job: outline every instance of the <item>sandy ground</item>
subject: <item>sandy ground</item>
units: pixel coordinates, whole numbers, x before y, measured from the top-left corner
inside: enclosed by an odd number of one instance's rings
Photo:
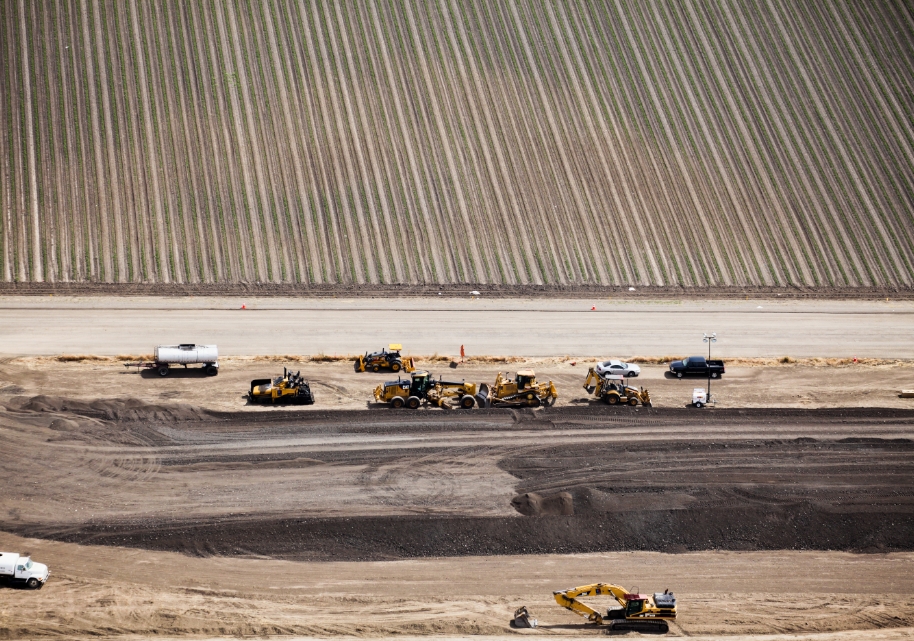
[[[354,373],[350,361],[314,362],[293,357],[229,357],[221,360],[219,375],[210,379],[197,368],[175,369],[164,379],[152,371],[128,368],[116,361],[61,362],[53,357],[0,358],[0,400],[43,394],[89,400],[98,398],[131,397],[149,403],[180,402],[220,411],[286,412],[285,408],[250,406],[245,399],[251,380],[279,375],[285,366],[300,372],[310,383],[317,402],[313,409],[363,409],[375,406],[372,391],[378,384],[398,377],[389,373]],[[914,408],[914,399],[899,398],[900,390],[914,388],[914,362],[905,361],[882,365],[810,366],[797,365],[759,366],[728,366],[724,377],[712,383],[712,393],[720,407],[783,407],[806,408],[855,407]],[[429,361],[417,358],[416,365],[448,380],[493,383],[498,372],[512,372],[522,368],[534,368],[539,380],[554,380],[559,393],[558,407],[593,405],[582,387],[588,370],[596,360],[571,358],[526,359],[509,363],[470,363],[451,368],[448,360]],[[693,387],[706,387],[706,379],[672,379],[663,365],[641,365],[642,375],[630,381],[649,390],[656,407],[680,407],[689,401]]]
[[[914,387],[914,369],[909,363],[833,366],[731,366],[714,387],[719,406],[703,412],[683,408],[696,382],[669,379],[662,366],[646,365],[637,383],[651,390],[656,409],[610,408],[586,399],[582,386],[588,360],[536,357],[513,363],[430,364],[446,377],[491,382],[497,371],[531,367],[558,386],[561,399],[553,410],[394,411],[368,403],[371,389],[391,375],[355,374],[349,363],[228,356],[214,379],[188,369],[163,378],[128,370],[115,360],[67,362],[33,356],[0,360],[0,476],[5,479],[0,506],[0,549],[30,552],[53,569],[52,581],[40,592],[0,588],[0,637],[218,638],[244,636],[501,638],[516,634],[576,637],[603,634],[553,603],[551,590],[606,580],[647,591],[673,589],[679,598],[680,617],[670,634],[701,639],[914,639],[914,552],[914,400],[897,398],[898,389]],[[273,375],[291,364],[312,382],[318,405],[298,409],[251,407],[242,398],[251,379]],[[555,496],[564,491],[572,497],[574,515],[521,516],[511,502],[520,495]],[[512,631],[507,624],[514,607],[528,605],[542,625],[535,631]]]
[[[719,339],[713,354],[725,357],[845,357],[914,358],[911,335],[914,301],[689,300],[563,299],[417,299],[377,298],[339,299],[164,297],[4,297],[0,297],[0,355],[117,354],[151,353],[154,345],[184,343],[217,344],[224,356],[271,354],[352,354],[381,348],[389,343],[402,343],[410,354],[458,354],[462,344],[470,355],[556,356],[569,355],[658,355],[704,353],[703,332],[717,332]]]
[[[308,563],[265,559],[193,558],[173,553],[68,544],[0,535],[0,549],[26,549],[52,567],[52,580],[39,592],[0,588],[0,634],[7,638],[126,636],[166,638],[284,635],[315,637],[432,635],[450,638],[488,636],[530,636],[591,637],[605,633],[555,605],[550,592],[602,579],[647,591],[670,589],[677,594],[680,614],[669,635],[698,638],[842,640],[852,638],[905,639],[914,637],[914,554],[859,555],[831,552],[782,552],[756,553],[706,552],[685,554],[627,553],[445,558],[361,563]],[[523,603],[540,621],[536,631],[513,632],[507,624],[514,609]]]

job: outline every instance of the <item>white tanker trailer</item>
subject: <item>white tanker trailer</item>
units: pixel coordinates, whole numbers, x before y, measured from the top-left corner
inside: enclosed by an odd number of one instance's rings
[[[156,369],[160,376],[167,376],[171,367],[181,365],[186,368],[189,364],[200,364],[206,375],[213,376],[218,375],[218,350],[216,345],[178,344],[180,345],[160,345],[155,348],[153,362],[142,362],[126,363],[124,367],[131,367]]]

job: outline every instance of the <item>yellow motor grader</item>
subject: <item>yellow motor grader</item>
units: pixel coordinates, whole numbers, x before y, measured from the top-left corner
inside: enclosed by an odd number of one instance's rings
[[[587,618],[590,623],[610,626],[612,630],[663,633],[668,632],[669,627],[667,621],[676,619],[676,600],[674,594],[668,590],[650,595],[637,593],[637,588],[630,591],[616,585],[602,583],[598,583],[554,592],[554,598],[558,604]],[[593,608],[579,601],[580,596],[611,596],[621,607],[609,608],[605,616]]]
[[[376,373],[382,370],[389,370],[396,373],[402,370],[408,373],[415,371],[414,361],[412,357],[401,357],[402,345],[398,344],[390,344],[387,348],[377,352],[370,353],[366,352],[365,355],[357,357],[354,362],[354,370],[357,372],[371,371]]]
[[[383,383],[374,390],[374,399],[380,403],[386,403],[392,408],[402,408],[417,409],[424,401],[445,409],[459,408],[470,409],[476,404],[477,385],[471,383],[441,380],[435,380],[429,371],[413,371],[410,379],[400,379]]]
[[[481,385],[477,397],[480,407],[538,407],[542,405],[548,407],[553,405],[557,398],[557,391],[552,381],[545,383],[537,383],[534,370],[519,370],[512,380],[509,372],[504,375],[499,373],[493,387]]]
[[[647,407],[652,407],[650,393],[642,387],[640,389],[626,385],[623,376],[614,374],[600,375],[592,366],[588,372],[584,385],[584,390],[611,405],[626,404],[636,407],[639,403]]]

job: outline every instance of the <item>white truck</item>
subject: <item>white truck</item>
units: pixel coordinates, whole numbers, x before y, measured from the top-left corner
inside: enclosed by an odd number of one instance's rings
[[[160,376],[168,376],[171,366],[183,365],[186,369],[188,364],[201,364],[205,375],[214,376],[218,374],[218,350],[216,345],[179,344],[180,345],[159,345],[155,349],[153,362],[139,362],[125,363],[125,367],[156,369]]]
[[[47,565],[33,562],[30,557],[8,552],[0,552],[0,581],[18,584],[23,584],[32,589],[40,589],[48,579],[50,573]]]

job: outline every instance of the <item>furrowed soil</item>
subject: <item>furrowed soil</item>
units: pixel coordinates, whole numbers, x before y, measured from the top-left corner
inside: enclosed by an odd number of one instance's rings
[[[296,364],[313,383],[320,405],[295,409],[249,407],[241,397],[251,377],[275,374],[282,361],[229,359],[216,379],[187,374],[163,379],[128,373],[116,362],[9,359],[0,366],[0,473],[5,480],[0,506],[0,549],[29,551],[54,572],[41,592],[1,589],[0,637],[122,635],[192,636],[285,635],[313,636],[515,635],[507,625],[514,608],[525,603],[541,621],[535,634],[577,636],[601,632],[553,604],[550,591],[598,581],[676,591],[682,613],[670,633],[691,637],[809,635],[810,639],[909,638],[914,630],[914,600],[914,408],[896,407],[857,407],[845,388],[845,406],[827,408],[838,368],[740,367],[716,384],[725,402],[705,412],[683,407],[693,383],[665,379],[659,366],[645,366],[641,379],[656,395],[656,408],[616,408],[584,400],[581,369],[563,361],[461,365],[446,378],[490,380],[498,367],[536,366],[539,379],[552,378],[565,394],[555,408],[513,410],[392,410],[364,402],[373,386],[391,375],[355,374],[348,362]],[[897,380],[908,374],[907,367],[865,367],[867,379]],[[779,394],[804,380],[806,400],[775,408]],[[130,388],[130,398],[105,393]]]

